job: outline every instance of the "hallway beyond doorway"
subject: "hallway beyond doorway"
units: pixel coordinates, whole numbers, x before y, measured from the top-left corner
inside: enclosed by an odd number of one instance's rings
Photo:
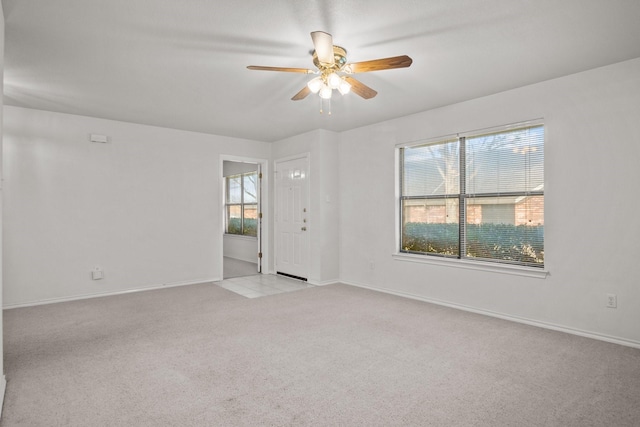
[[[223,259],[223,278],[226,279],[230,278],[254,275],[258,273],[258,268],[257,263],[254,263],[225,256]]]

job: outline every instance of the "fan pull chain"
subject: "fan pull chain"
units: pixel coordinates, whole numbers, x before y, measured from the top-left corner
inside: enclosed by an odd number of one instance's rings
[[[319,96],[320,102],[320,114],[323,114],[325,110],[324,105],[325,107],[325,100],[326,102],[326,107],[327,105],[326,111],[327,109],[327,115],[331,115],[332,114],[331,109],[331,100],[330,98],[326,99],[326,100],[320,97]]]

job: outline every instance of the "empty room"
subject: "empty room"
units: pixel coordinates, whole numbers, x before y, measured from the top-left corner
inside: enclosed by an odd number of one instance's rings
[[[640,426],[640,258],[640,222],[636,219],[640,173],[640,1],[632,0],[229,1],[166,0],[2,0],[0,128],[2,155],[1,208],[0,426]]]

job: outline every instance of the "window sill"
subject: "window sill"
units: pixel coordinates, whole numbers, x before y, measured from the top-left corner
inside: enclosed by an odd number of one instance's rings
[[[251,236],[241,235],[237,234],[225,233],[224,236],[225,238],[229,238],[241,240],[248,240],[253,241],[257,240],[257,237]]]
[[[543,269],[504,264],[465,260],[444,258],[423,255],[403,253],[397,253],[392,256],[395,260],[450,267],[505,274],[515,275],[541,279],[545,279],[550,273]]]

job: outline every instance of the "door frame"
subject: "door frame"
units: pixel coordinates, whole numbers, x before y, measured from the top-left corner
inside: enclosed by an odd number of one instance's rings
[[[270,174],[269,163],[267,159],[237,156],[221,154],[219,160],[219,179],[218,188],[220,192],[219,196],[221,217],[218,249],[219,253],[220,277],[221,281],[223,277],[224,255],[224,236],[226,212],[225,209],[225,179],[223,172],[223,167],[224,161],[259,164],[259,170],[262,175],[261,181],[259,186],[258,211],[262,216],[258,230],[258,251],[262,251],[262,258],[260,264],[261,268],[260,274],[269,274],[271,264],[270,257],[270,251],[271,235],[270,231],[269,178]],[[256,252],[256,260],[259,256]]]
[[[310,206],[311,200],[311,179],[312,175],[310,170],[311,168],[311,156],[309,152],[306,152],[279,158],[274,160],[274,177],[277,172],[279,163],[300,159],[305,159],[307,166],[307,197],[306,203],[308,211],[307,214],[307,220],[310,227],[305,249],[307,253],[307,271],[306,275],[307,283],[311,281],[312,262],[311,253],[311,238],[314,227],[313,226],[313,211]],[[277,202],[277,192],[275,178],[274,180],[273,186],[274,192],[274,208],[273,233],[274,239],[273,243],[274,253],[274,272],[277,272],[276,257],[277,259],[277,223],[276,218],[278,214],[276,211],[278,205]]]

